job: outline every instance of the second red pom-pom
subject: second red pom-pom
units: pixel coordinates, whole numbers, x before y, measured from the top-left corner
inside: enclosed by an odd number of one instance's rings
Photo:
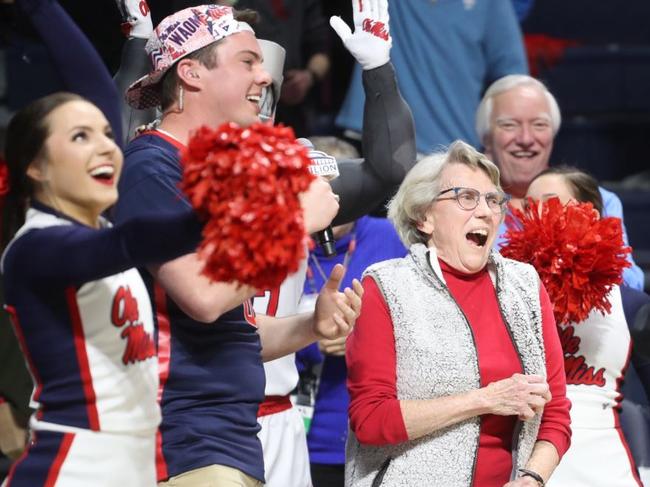
[[[505,236],[507,243],[501,250],[503,256],[531,264],[536,268],[553,304],[555,319],[558,324],[579,323],[586,319],[593,308],[608,313],[611,307],[607,297],[613,285],[621,283],[622,270],[630,265],[625,258],[631,249],[624,245],[620,218],[601,218],[590,203],[561,204],[558,198],[553,198],[539,205],[530,200],[525,212],[513,208],[513,214],[507,217],[508,230]]]

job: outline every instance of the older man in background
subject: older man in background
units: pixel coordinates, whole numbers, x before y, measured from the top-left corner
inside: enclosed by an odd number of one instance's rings
[[[540,81],[528,75],[508,75],[497,80],[487,89],[476,112],[476,130],[488,156],[501,170],[501,182],[503,189],[511,195],[513,204],[520,205],[533,178],[548,167],[555,137],[561,125],[561,116],[559,107],[554,97]],[[625,243],[628,244],[627,234],[623,220],[623,209],[621,201],[615,194],[600,187],[604,209],[602,215],[621,218]],[[623,277],[625,284],[636,289],[642,290],[644,285],[643,271],[637,266],[629,254],[628,258],[632,266],[624,270]],[[506,226],[502,224],[497,245],[501,243]]]

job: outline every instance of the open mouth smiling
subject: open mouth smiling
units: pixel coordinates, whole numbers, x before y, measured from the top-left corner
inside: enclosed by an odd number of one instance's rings
[[[466,234],[466,239],[473,245],[481,248],[485,246],[487,241],[488,235],[487,230],[483,229],[471,231]]]
[[[512,151],[514,152],[510,152],[511,156],[512,156],[518,159],[529,159],[537,156],[539,152],[535,151]]]
[[[258,107],[261,99],[261,95],[247,95],[246,97],[247,101],[251,102],[251,103],[255,104],[256,107]]]
[[[115,169],[112,165],[103,165],[96,167],[89,171],[90,176],[95,180],[103,184],[112,185],[114,181]]]

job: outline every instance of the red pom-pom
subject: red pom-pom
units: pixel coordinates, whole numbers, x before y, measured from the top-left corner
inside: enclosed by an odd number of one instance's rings
[[[5,198],[10,191],[9,172],[8,167],[2,156],[0,156],[0,216],[5,208],[4,207]],[[3,224],[2,220],[1,215],[0,217],[0,240],[2,240],[2,228]]]
[[[6,163],[0,155],[0,199],[8,194],[10,189],[9,178],[9,172],[8,167]]]
[[[307,149],[296,141],[293,130],[287,127],[254,124],[244,129],[230,122],[214,130],[202,126],[191,138],[187,147],[181,154],[184,171],[182,187],[196,211],[206,220],[199,251],[205,262],[203,273],[212,280],[222,282],[236,282],[263,289],[279,286],[289,274],[297,270],[300,260],[304,257],[307,240],[298,194],[308,188],[313,178],[308,169],[310,162]]]
[[[557,324],[579,323],[585,320],[593,308],[597,308],[602,314],[611,310],[607,297],[613,285],[620,283],[623,269],[630,266],[625,256],[632,250],[624,245],[620,219],[611,217],[601,219],[590,203],[579,203],[563,206],[557,197],[538,204],[529,199],[527,209],[523,212],[513,208],[513,214],[506,218],[508,229],[505,236],[507,242],[500,251],[503,256],[531,264],[536,268],[553,304]]]

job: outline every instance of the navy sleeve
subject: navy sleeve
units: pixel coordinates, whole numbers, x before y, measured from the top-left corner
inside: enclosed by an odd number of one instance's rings
[[[118,273],[133,267],[138,267],[153,263],[166,261],[193,251],[200,238],[201,226],[192,210],[169,215],[161,215],[154,217],[134,219],[122,225],[98,230],[80,225],[61,225],[31,230],[16,240],[8,249],[4,264],[5,273],[14,275],[18,279],[32,282],[36,279],[43,283],[56,282],[78,285]]]
[[[117,143],[122,146],[122,131],[119,98],[116,87],[107,68],[90,42],[61,6],[53,0],[16,0],[18,4],[28,17],[44,43],[61,78],[65,84],[66,90],[83,96],[99,107],[111,125]]]

